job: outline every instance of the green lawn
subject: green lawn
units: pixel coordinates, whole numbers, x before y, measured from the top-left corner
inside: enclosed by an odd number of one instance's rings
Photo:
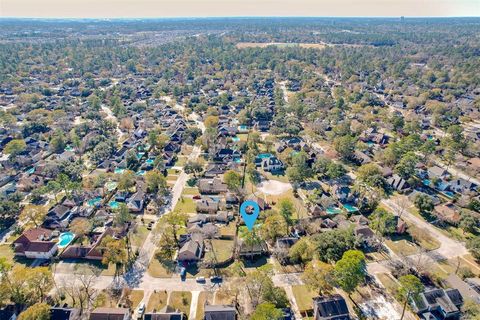
[[[188,316],[190,312],[190,306],[192,298],[192,296],[191,292],[183,291],[173,291],[172,293],[171,291],[170,301],[169,305],[176,309],[177,309],[183,312]]]
[[[151,260],[147,270],[149,274],[153,277],[162,278],[168,278],[172,277],[174,268],[175,266],[175,262],[173,261],[160,261],[154,256],[152,260]]]
[[[408,231],[417,244],[419,245],[423,248],[429,251],[434,250],[439,248],[440,244],[438,240],[432,237],[428,231],[424,229],[418,227],[414,225],[409,224],[408,227]]]
[[[138,248],[142,246],[145,240],[148,235],[149,231],[148,231],[146,226],[144,225],[138,225],[135,231],[132,235],[131,238],[132,246]]]
[[[386,245],[394,252],[398,255],[412,255],[418,253],[418,249],[416,245],[404,239],[396,241],[389,240],[385,241],[385,245]]]
[[[302,313],[307,312],[313,309],[313,303],[312,299],[318,295],[311,291],[307,286],[303,285],[293,285],[292,288],[293,294],[300,312]]]
[[[183,195],[190,195],[195,196],[193,195],[198,195],[200,194],[198,188],[194,187],[185,187],[183,191]]]
[[[196,205],[195,201],[191,198],[187,197],[181,197],[178,201],[176,205],[174,210],[175,212],[184,213],[195,213],[196,211]]]
[[[11,246],[6,244],[2,244],[1,246],[0,244],[0,257],[5,257],[8,263],[13,263],[14,261],[14,253]]]
[[[231,257],[233,250],[234,241],[232,240],[223,240],[215,239],[211,241],[211,251],[206,252],[205,256],[205,260],[208,261],[214,261],[221,262],[226,260]]]
[[[158,311],[164,307],[166,306],[167,302],[168,295],[166,291],[156,291],[158,292],[153,292],[150,297],[146,307],[146,312],[149,312]]]
[[[386,289],[391,295],[395,295],[397,291],[398,287],[398,283],[394,280],[392,276],[388,274],[380,273],[382,274],[377,274],[377,276],[379,280]]]
[[[187,157],[186,156],[182,156],[180,155],[175,163],[174,166],[183,167],[185,164],[187,160]]]
[[[135,310],[143,298],[144,294],[144,290],[131,290],[128,294],[124,293],[121,304],[125,304],[130,307],[131,310]]]

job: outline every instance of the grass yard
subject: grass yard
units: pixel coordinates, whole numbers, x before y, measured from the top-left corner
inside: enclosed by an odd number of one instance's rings
[[[220,262],[225,261],[231,257],[233,250],[234,241],[232,240],[224,240],[214,239],[212,240],[211,241],[211,250],[207,252],[206,251],[205,257],[206,261],[215,261]]]
[[[284,265],[280,264],[276,259],[274,260],[273,261],[273,265],[275,272],[281,274],[292,273],[296,273],[304,271],[300,265]]]
[[[96,307],[101,307],[116,308],[117,306],[118,300],[114,297],[111,296],[107,291],[103,290],[97,295],[94,305]]]
[[[169,305],[176,309],[177,309],[183,312],[187,315],[191,314],[190,313],[190,306],[192,298],[192,296],[191,292],[183,291],[173,291],[172,293],[171,291],[170,301]]]
[[[398,255],[412,255],[418,253],[418,249],[415,244],[412,243],[404,239],[396,241],[388,240],[385,241],[385,245],[386,245],[394,252]]]
[[[377,274],[377,276],[382,285],[383,285],[390,294],[395,295],[398,287],[398,283],[395,281],[391,275],[384,273],[379,273],[381,274]]]
[[[89,261],[81,260],[69,259],[65,260],[59,262],[54,265],[54,269],[58,272],[65,273],[74,273],[87,274],[98,273],[102,276],[113,276],[115,273],[115,264],[109,264],[108,267],[103,264],[99,261]]]
[[[430,251],[433,250],[437,249],[440,247],[440,243],[436,239],[431,236],[427,230],[423,229],[409,223],[408,227],[408,231],[417,244],[419,245],[426,250]]]
[[[176,182],[177,178],[178,180],[178,175],[174,175],[170,174],[166,177],[167,182]]]
[[[145,240],[148,235],[149,231],[147,230],[146,226],[142,225],[138,225],[135,231],[135,232],[132,233],[131,242],[133,247],[137,247],[138,248],[142,246]]]
[[[167,170],[168,175],[173,175],[178,176],[181,172],[180,170],[172,168],[168,169]]]
[[[248,134],[246,133],[240,133],[238,135],[237,133],[237,137],[241,140],[239,141],[247,141],[247,138]]]
[[[218,305],[226,305],[233,304],[234,302],[235,297],[233,293],[233,292],[226,290],[217,290],[219,291],[215,291],[214,295],[213,304]]]
[[[220,231],[221,236],[225,237],[229,237],[233,238],[235,235],[236,230],[236,226],[234,221],[232,221],[226,226],[224,226],[219,229]]]
[[[279,195],[265,195],[259,192],[258,192],[257,196],[263,198],[265,197],[268,203],[276,203],[272,207],[272,209],[279,210],[279,204],[281,200],[286,199],[290,200],[294,206],[294,212],[293,219],[302,218],[308,217],[308,213],[305,206],[300,198],[295,198],[293,194],[293,190],[291,189]]]
[[[182,194],[185,195],[191,195],[193,196],[198,195],[200,194],[198,188],[194,187],[185,187]]]
[[[175,166],[182,167],[186,164],[187,158],[186,156],[178,156],[178,158],[174,165]]]
[[[124,291],[124,295],[122,299],[122,303],[127,306],[130,307],[131,310],[135,310],[143,298],[144,294],[143,290],[129,290],[125,292]]]
[[[2,244],[1,246],[0,244],[0,257],[6,258],[7,262],[11,264],[12,263],[14,262],[14,253],[11,246],[6,244]]]
[[[312,299],[318,295],[311,291],[307,286],[303,285],[293,285],[292,288],[293,294],[300,312],[303,313],[312,310],[313,306]]]
[[[463,268],[468,269],[474,274],[479,277],[480,273],[480,267],[474,261],[472,264],[472,261],[464,258],[465,257],[457,257],[459,258],[454,258],[449,260],[450,265],[452,265],[456,270],[457,266],[461,269]]]
[[[175,262],[173,261],[160,261],[154,256],[155,257],[151,260],[149,265],[147,271],[152,277],[161,278],[168,278],[172,277],[173,271],[175,267]]]
[[[166,306],[168,297],[168,295],[166,291],[156,291],[158,292],[153,292],[150,297],[146,307],[146,312],[152,312],[157,311],[161,309]]]
[[[196,314],[196,320],[203,320],[204,316],[204,307],[206,300],[207,302],[207,297],[209,293],[204,291],[202,292],[200,292],[198,299]]]
[[[195,201],[191,198],[185,197],[180,197],[180,198],[177,203],[174,210],[175,212],[184,213],[195,213],[196,211],[196,205]]]

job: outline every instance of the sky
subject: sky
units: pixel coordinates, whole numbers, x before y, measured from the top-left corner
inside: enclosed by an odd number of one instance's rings
[[[247,16],[315,16],[348,17],[375,16],[379,17],[418,16],[426,17],[433,16],[480,16],[480,0],[0,0],[0,17],[69,18],[131,18],[154,17],[204,17]]]

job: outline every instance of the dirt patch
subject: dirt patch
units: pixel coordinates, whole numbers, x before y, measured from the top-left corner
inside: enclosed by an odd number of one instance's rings
[[[257,187],[257,190],[267,195],[279,195],[284,193],[292,189],[292,185],[289,183],[282,182],[274,180],[267,180],[269,181],[264,181],[260,183]]]

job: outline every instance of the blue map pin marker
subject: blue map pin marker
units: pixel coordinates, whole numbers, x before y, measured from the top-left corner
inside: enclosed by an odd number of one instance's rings
[[[249,231],[252,231],[254,225],[259,215],[260,210],[259,206],[255,201],[251,200],[246,200],[248,201],[243,202],[240,207],[240,212],[242,216]],[[254,209],[249,212],[247,212],[247,207],[251,207]]]

